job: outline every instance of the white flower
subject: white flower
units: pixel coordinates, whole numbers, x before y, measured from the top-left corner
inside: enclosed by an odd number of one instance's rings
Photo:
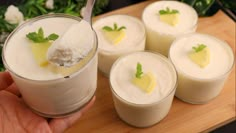
[[[47,0],[45,4],[47,9],[53,9],[54,7],[54,0]]]
[[[83,18],[84,18],[85,11],[85,7],[83,7],[82,9],[81,7],[80,13]]]
[[[7,9],[5,13],[5,20],[11,24],[18,24],[22,22],[23,22],[24,18],[23,13],[22,15],[22,11],[21,13],[18,8],[13,5],[10,5]]]

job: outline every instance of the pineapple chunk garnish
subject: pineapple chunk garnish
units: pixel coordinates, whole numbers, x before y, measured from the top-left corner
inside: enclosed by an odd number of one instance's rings
[[[202,45],[197,46],[199,47],[194,47],[195,49],[195,51],[191,51],[189,55],[189,57],[191,60],[202,68],[206,67],[210,62],[210,52],[209,48],[202,44]]]
[[[110,42],[115,45],[116,45],[122,41],[126,34],[125,30],[126,28],[125,26],[117,27],[119,26],[115,23],[114,22],[113,28],[109,26],[105,26],[102,28],[105,38]]]
[[[179,11],[174,9],[171,10],[169,7],[165,7],[167,8],[159,11],[159,16],[161,21],[168,24],[172,26],[176,26],[178,24],[179,20]]]
[[[161,21],[166,23],[172,26],[176,26],[178,24],[179,20],[179,14],[162,14],[164,15],[160,15],[160,19]]]
[[[46,57],[48,49],[51,45],[51,43],[49,42],[45,42],[47,43],[34,43],[30,44],[31,49],[33,54],[33,56],[35,60],[39,66],[44,67],[48,65],[48,62]]]
[[[151,72],[144,74],[143,75],[142,66],[140,63],[137,63],[135,76],[132,80],[132,83],[142,90],[147,93],[151,93],[154,89],[156,85],[155,77],[154,76]]]
[[[116,45],[122,41],[122,40],[125,36],[125,31],[123,30],[119,31],[104,31],[104,35],[107,40],[113,44]]]
[[[59,36],[57,34],[53,33],[46,37],[44,34],[44,31],[42,27],[41,27],[37,30],[39,31],[34,32],[30,32],[25,36],[33,43],[30,43],[30,46],[34,57],[37,63],[38,64],[42,67],[47,66],[48,64],[47,58],[46,57],[49,46],[50,48],[51,42],[51,41],[55,41]]]
[[[154,89],[156,85],[156,83],[154,75],[151,73],[145,73],[147,74],[143,74],[141,78],[134,77],[132,81],[134,85],[135,85],[142,90],[147,93],[151,93]]]

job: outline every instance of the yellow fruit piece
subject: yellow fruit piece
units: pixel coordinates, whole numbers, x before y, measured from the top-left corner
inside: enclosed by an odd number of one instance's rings
[[[178,24],[179,20],[179,14],[178,13],[176,14],[160,14],[160,19],[161,21],[166,23],[172,26],[176,26],[174,25]]]
[[[189,55],[189,56],[191,60],[202,68],[206,67],[210,62],[210,52],[209,48],[205,47],[207,48],[205,48],[201,51],[197,52],[191,52]]]
[[[51,43],[47,42],[48,43],[33,43],[31,44],[31,48],[35,61],[36,59],[37,64],[41,66],[42,67],[44,67],[48,65],[48,62],[46,57],[49,46],[50,48]]]
[[[148,74],[144,74],[141,78],[137,78],[135,77],[132,81],[134,85],[135,85],[147,93],[151,93],[154,89],[156,85],[156,82],[153,74],[151,73],[146,73]]]
[[[124,30],[116,31],[104,31],[106,30],[103,31],[104,33],[105,38],[113,44],[116,45],[120,42],[122,41],[122,40],[125,36],[125,31]]]

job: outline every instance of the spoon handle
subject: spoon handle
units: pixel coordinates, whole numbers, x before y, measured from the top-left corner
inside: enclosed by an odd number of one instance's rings
[[[92,21],[91,20],[92,15],[93,7],[96,1],[97,0],[87,0],[87,1],[84,12],[83,16],[84,20],[90,23],[90,25]]]

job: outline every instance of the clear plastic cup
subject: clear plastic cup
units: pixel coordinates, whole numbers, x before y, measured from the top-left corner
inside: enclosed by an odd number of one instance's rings
[[[153,125],[159,122],[166,117],[171,107],[177,84],[177,74],[173,65],[168,59],[160,54],[156,53],[148,52],[134,52],[121,57],[113,64],[110,76],[110,85],[112,93],[115,109],[119,116],[122,120],[130,125],[137,127],[148,127]],[[152,72],[155,78],[157,84],[152,92],[148,93],[144,92],[137,87],[131,82],[135,74],[137,61],[142,64],[143,72]]]
[[[147,50],[152,50],[160,53],[168,57],[169,47],[170,49],[171,44],[175,39],[177,37],[181,35],[182,35],[195,32],[197,27],[198,16],[195,10],[190,6],[184,3],[176,1],[158,1],[152,3],[145,8],[142,15],[142,21],[144,22],[147,36],[146,47]],[[162,10],[167,8],[177,10],[179,11],[179,22],[174,26],[168,24],[161,21],[159,17],[159,10]]]
[[[41,16],[31,19],[18,27],[12,32],[6,41],[4,45],[3,52],[3,61],[6,68],[10,73],[12,77],[19,89],[25,102],[32,110],[40,115],[47,117],[63,117],[78,111],[86,104],[91,100],[95,93],[97,85],[97,42],[95,32],[94,33],[94,42],[93,40],[94,45],[89,55],[77,64],[80,67],[66,68],[69,72],[72,68],[74,72],[64,77],[60,77],[52,79],[32,79],[23,73],[19,73],[15,68],[25,69],[25,72],[33,70],[31,66],[16,64],[11,64],[9,60],[11,58],[16,61],[20,61],[20,63],[27,64],[28,60],[24,60],[23,56],[25,53],[19,49],[19,53],[13,53],[15,45],[28,45],[26,44],[20,44],[19,38],[25,37],[25,34],[21,34],[21,31],[27,27],[35,24],[36,25],[44,27],[46,25],[53,29],[52,30],[48,29],[43,30],[49,30],[50,33],[54,32],[56,33],[63,28],[66,30],[72,23],[79,23],[81,20],[81,18],[76,17],[63,14],[51,14]],[[39,23],[45,21],[49,19],[48,23]],[[26,48],[24,52],[31,52]],[[65,68],[61,68],[57,70],[61,70]],[[34,73],[37,74],[37,72]]]
[[[178,74],[178,86],[176,90],[175,96],[180,99],[186,102],[194,104],[203,104],[208,102],[218,96],[223,88],[224,84],[228,77],[234,65],[234,55],[232,50],[229,45],[225,42],[213,36],[205,34],[195,33],[185,35],[176,39],[173,43],[170,49],[169,57],[175,66]],[[203,68],[200,67],[192,61],[189,57],[188,53],[194,49],[191,48],[199,44],[205,44],[209,48],[210,52],[210,61],[208,65]]]

